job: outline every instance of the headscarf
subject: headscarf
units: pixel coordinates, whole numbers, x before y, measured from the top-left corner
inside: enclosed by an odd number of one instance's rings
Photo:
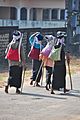
[[[52,35],[45,35],[45,39],[46,39],[48,44],[50,45],[51,43],[52,46],[55,45],[56,39],[57,38]]]
[[[43,39],[43,35],[39,33],[39,34],[36,35],[36,36],[38,40],[38,41],[42,41]]]
[[[60,45],[65,45],[64,41],[65,42],[64,36],[64,32],[60,31],[58,31],[57,34],[57,46],[60,42],[62,44]]]
[[[64,37],[60,38],[62,39],[58,38],[57,42],[57,46],[60,42],[62,44],[60,45],[65,45],[64,41],[65,41]]]

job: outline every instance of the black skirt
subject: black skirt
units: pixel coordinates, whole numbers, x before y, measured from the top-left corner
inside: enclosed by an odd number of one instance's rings
[[[61,88],[65,88],[66,86],[66,66],[64,65],[54,65],[53,79],[52,83],[53,85],[53,89],[59,90],[57,89]]]
[[[10,66],[9,72],[8,85],[10,85],[10,87],[14,87],[19,88],[21,87],[22,75],[22,67],[16,66]]]
[[[65,90],[66,86],[66,70],[65,57],[65,53],[63,48],[62,47],[61,54],[61,61],[56,61],[54,65],[53,76],[52,85],[53,89],[59,90],[57,89],[64,88]]]

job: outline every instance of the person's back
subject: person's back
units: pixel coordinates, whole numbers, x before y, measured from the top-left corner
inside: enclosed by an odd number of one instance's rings
[[[39,56],[40,52],[43,47],[43,45],[41,43],[43,39],[43,37],[39,32],[35,32],[37,33],[32,34],[29,39],[29,41],[31,45],[31,49],[28,55],[32,60],[32,75],[30,85],[33,85],[33,81],[37,82],[36,83],[36,86],[41,86],[37,83],[39,83],[41,78],[42,72],[42,67],[39,73],[38,75],[38,71],[39,71],[42,61],[39,60]]]
[[[13,33],[13,38],[11,42],[9,44],[6,50],[6,57],[4,58],[8,59],[9,65],[9,76],[7,86],[5,86],[5,92],[8,93],[8,89],[9,85],[11,87],[16,87],[16,93],[20,93],[19,88],[21,87],[22,73],[23,63],[25,65],[26,64],[24,51],[22,45],[22,35],[19,31],[15,31],[17,32]]]
[[[57,48],[61,47],[60,60],[61,61],[55,61],[54,64],[53,77],[52,81],[52,85],[51,94],[55,94],[53,92],[54,89],[59,90],[63,88],[65,93],[66,89],[66,70],[65,57],[65,48],[64,50],[65,46],[64,39],[64,34],[63,33],[59,31],[57,34],[57,42],[55,46],[55,48]]]

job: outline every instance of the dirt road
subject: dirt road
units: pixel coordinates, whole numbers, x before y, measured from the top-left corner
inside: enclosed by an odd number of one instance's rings
[[[15,94],[15,90],[14,88],[10,88],[9,90],[9,94],[7,94],[4,92],[4,88],[0,88],[0,120],[80,120],[80,75],[79,73],[77,74],[72,76],[73,82],[73,91],[72,89],[69,93],[63,94],[63,91],[55,91],[55,95],[51,95],[50,92],[51,91],[46,91],[46,89],[44,87],[44,80],[43,82],[43,86],[41,87],[34,87],[29,85],[29,81],[26,85],[26,82],[23,88],[23,93],[20,95]],[[67,78],[67,88],[70,88],[70,85],[69,78]]]

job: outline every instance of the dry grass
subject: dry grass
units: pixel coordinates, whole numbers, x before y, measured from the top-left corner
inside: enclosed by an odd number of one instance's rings
[[[73,57],[71,59],[70,66],[72,75],[73,74],[74,74],[80,71],[80,59],[77,59]],[[5,82],[7,81],[8,75],[8,71],[4,72],[1,72],[0,75],[0,87],[3,87]],[[25,79],[26,81],[30,79],[31,73],[31,65],[28,64],[27,69],[25,73]],[[67,71],[68,71],[68,70],[67,69]]]
[[[1,89],[4,85],[6,80],[7,80],[8,74],[7,72],[3,72],[1,73],[0,74],[0,87]]]
[[[80,70],[80,59],[72,58],[71,61],[70,65],[72,74],[75,73],[79,72]]]
[[[0,73],[0,88],[1,88],[6,84],[8,77],[8,71],[7,69],[5,73],[4,71],[6,70],[3,71],[3,69]],[[31,70],[31,65],[28,65],[26,70],[25,74],[26,82],[29,78],[30,80]]]

